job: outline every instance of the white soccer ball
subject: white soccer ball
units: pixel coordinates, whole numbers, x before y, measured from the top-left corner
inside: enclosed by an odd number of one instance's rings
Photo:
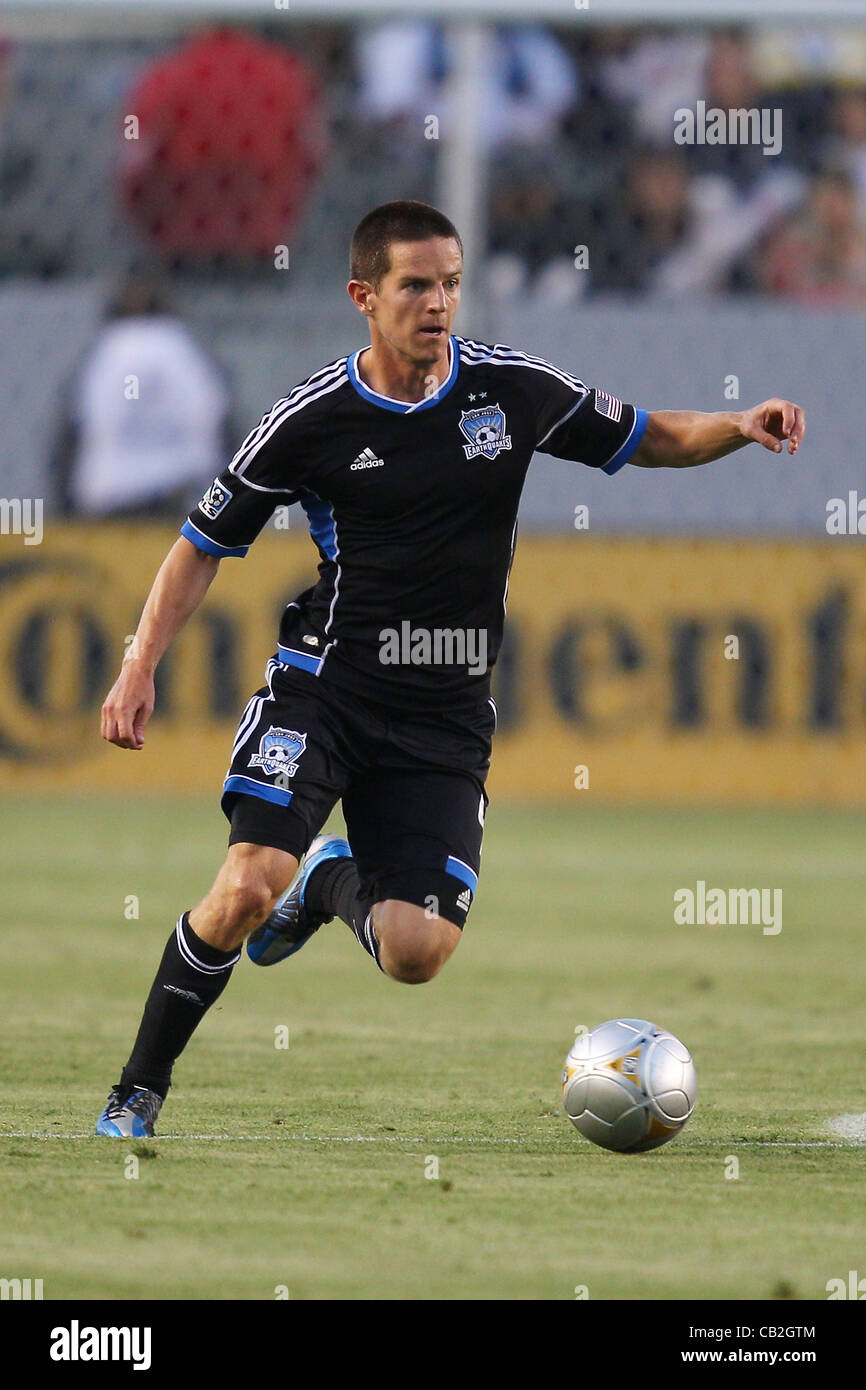
[[[619,1152],[642,1152],[666,1143],[680,1131],[694,1110],[697,1096],[697,1073],[688,1049],[675,1036],[645,1020],[621,1018],[604,1023],[578,1036],[567,1056],[562,1075],[563,1100],[566,1113],[580,1133],[602,1147]]]

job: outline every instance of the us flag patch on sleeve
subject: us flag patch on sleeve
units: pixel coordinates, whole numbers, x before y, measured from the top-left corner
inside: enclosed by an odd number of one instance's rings
[[[594,406],[597,412],[615,422],[619,422],[622,415],[623,406],[621,400],[605,391],[596,389]]]

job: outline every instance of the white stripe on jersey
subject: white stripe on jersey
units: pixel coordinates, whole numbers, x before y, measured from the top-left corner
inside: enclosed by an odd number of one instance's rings
[[[586,390],[575,403],[547,432],[539,443],[535,446],[536,450],[541,448],[560,425],[564,424],[582,405],[589,394],[589,390]]]
[[[333,373],[345,366],[347,358],[343,357],[325,365],[302,382],[293,387],[285,397],[278,399],[269,411],[265,412],[259,424],[250,432],[248,439],[251,444],[257,442],[258,437],[271,421],[275,412],[283,406],[293,404],[303,395],[314,389],[324,381],[330,379]],[[236,457],[248,446],[246,439],[237,452]]]
[[[329,633],[333,620],[335,607],[339,592],[341,574],[340,553],[341,555],[336,518],[332,504],[331,511],[331,516],[333,527],[334,554],[332,559],[336,565],[336,572],[334,586],[334,592],[330,606],[328,618],[323,630],[324,636]]]
[[[538,357],[533,353],[523,352],[517,347],[510,347],[505,343],[476,343],[474,338],[456,338],[464,357],[470,362],[470,366],[478,361],[498,361],[508,358],[517,361],[522,361],[532,367],[543,367],[556,374],[571,385],[585,387],[585,382],[563,367],[559,367],[544,357]]]
[[[588,388],[582,383],[563,374],[548,364],[534,363],[523,358],[514,357],[508,358],[500,357],[473,358],[463,354],[461,358],[462,365],[469,367],[475,366],[506,367],[524,367],[550,375],[574,391],[581,391],[585,392]]]
[[[502,600],[503,608],[503,618],[507,617],[507,599],[508,595],[511,571],[515,552],[517,531],[518,527],[518,520],[515,518],[511,541],[510,557]]]
[[[263,416],[258,425],[251,430],[232,459],[230,466],[241,462],[241,455],[248,449],[259,442],[260,436],[272,421],[275,413],[282,407],[295,403],[301,394],[311,390],[325,379],[330,377],[334,370],[344,364],[347,359],[343,358],[322,368],[305,381],[292,388],[286,397],[279,399]]]
[[[331,519],[333,527],[334,553],[333,560],[336,565],[336,572],[334,582],[334,590],[329,610],[328,618],[323,630],[323,635],[327,636],[332,625],[336,604],[339,594],[340,583],[342,572],[340,561],[340,548],[336,517],[334,513],[333,503],[331,505]],[[316,675],[320,674],[328,653],[336,644],[339,639],[334,638],[328,642],[322,654],[317,670]]]
[[[255,490],[274,493],[291,491],[291,487],[273,488],[254,483],[244,477],[244,473],[258,452],[284,421],[347,382],[346,358],[332,368],[332,376],[320,378],[316,385],[321,389],[316,389],[308,383],[304,384],[303,394],[298,394],[301,388],[277,403],[244,443],[229,465],[229,470],[242,481]]]
[[[543,359],[526,354],[502,344],[492,346],[458,338],[461,358],[467,365],[525,365],[552,375],[574,390],[578,390],[586,393],[589,389],[584,382]]]

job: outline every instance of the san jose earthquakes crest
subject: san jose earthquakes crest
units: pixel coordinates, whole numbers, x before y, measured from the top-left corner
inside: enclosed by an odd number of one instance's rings
[[[261,739],[258,753],[250,757],[249,767],[261,767],[266,775],[284,774],[292,778],[297,770],[297,761],[306,747],[306,734],[271,726]]]
[[[462,412],[459,424],[463,434],[469,440],[469,444],[463,446],[466,458],[471,459],[480,455],[490,460],[495,459],[501,451],[511,449],[511,436],[505,433],[506,425],[505,413],[498,404],[493,406],[487,406]]]

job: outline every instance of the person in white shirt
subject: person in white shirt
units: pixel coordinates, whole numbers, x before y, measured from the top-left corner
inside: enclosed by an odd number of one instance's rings
[[[218,472],[225,454],[230,407],[229,391],[221,371],[146,280],[130,279],[122,286],[108,312],[108,320],[69,384],[60,441],[54,461],[61,513],[80,517],[139,516],[174,516]]]
[[[556,133],[560,119],[580,101],[579,76],[573,58],[554,35],[541,26],[502,26],[493,29],[488,60],[484,67],[477,99],[481,118],[481,136],[488,151],[512,144],[542,148]],[[387,22],[362,31],[358,40],[359,110],[363,118],[374,123],[413,123],[420,132],[429,113],[438,113],[446,130],[452,114],[448,86],[455,62],[449,33],[428,20],[400,20]]]

